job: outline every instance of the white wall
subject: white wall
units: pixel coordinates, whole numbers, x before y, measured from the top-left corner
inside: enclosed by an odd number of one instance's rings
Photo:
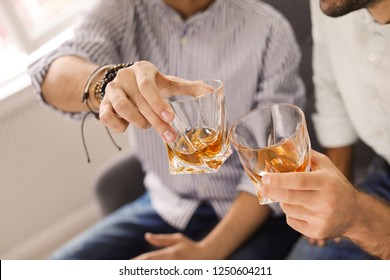
[[[96,221],[100,218],[99,208],[95,199],[92,181],[97,168],[106,160],[118,154],[107,135],[104,127],[92,118],[88,119],[85,125],[85,135],[92,162],[88,165],[82,144],[80,130],[80,122],[72,122],[41,105],[30,86],[20,92],[0,101],[0,259],[44,259],[56,248],[73,236]],[[127,139],[125,135],[113,133],[114,137],[122,148],[128,149]]]

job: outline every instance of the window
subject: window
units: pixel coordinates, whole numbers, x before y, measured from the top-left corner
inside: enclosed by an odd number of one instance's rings
[[[1,0],[0,5],[0,60],[2,65],[0,67],[0,84],[8,80],[25,71],[28,61],[27,57],[31,53],[72,25],[78,17],[95,0],[86,0],[82,1],[76,0]]]

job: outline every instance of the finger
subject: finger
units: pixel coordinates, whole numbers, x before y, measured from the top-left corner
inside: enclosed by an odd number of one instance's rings
[[[336,243],[340,243],[341,242],[341,238],[339,236],[338,238],[334,238],[334,240],[332,240]]]
[[[333,165],[329,158],[325,155],[318,152],[314,150],[311,150],[311,168],[313,171],[323,169],[327,169],[333,167]]]
[[[159,89],[162,96],[167,97],[185,95],[196,97],[209,93],[215,90],[214,88],[208,85],[201,81],[191,81],[183,79],[173,76],[165,76],[160,73],[157,73],[156,78],[157,84],[159,85]]]
[[[310,245],[313,246],[323,247],[324,245],[324,244],[323,240],[316,239],[312,238],[308,238],[307,236],[307,239]]]
[[[279,187],[284,186],[288,188],[297,189],[312,189],[316,186],[319,186],[319,183],[323,181],[323,178],[319,175],[324,174],[320,171],[328,169],[333,167],[332,162],[324,155],[313,150],[311,152],[311,166],[312,172],[298,172],[276,173],[269,173],[265,174],[262,178],[262,183],[266,185],[275,184],[279,186]]]
[[[169,260],[173,259],[172,257],[163,250],[158,250],[154,251],[142,254],[132,259],[135,260]]]
[[[318,190],[301,190],[291,189],[280,187],[275,187],[263,186],[258,190],[261,197],[267,197],[275,201],[279,201],[285,203],[293,205],[304,205],[311,208],[311,205],[315,202],[319,192]]]
[[[124,73],[125,70],[129,71],[128,69],[124,69],[120,76],[117,75],[118,79],[117,81],[122,85],[126,94],[134,104],[138,111],[159,134],[169,143],[173,142],[176,138],[176,133],[169,123],[174,117],[172,109],[158,94],[154,80],[150,81],[154,79],[153,72],[144,70],[142,72],[139,67],[134,74]],[[166,105],[169,110],[164,109]],[[158,112],[159,110],[165,110],[159,113]]]
[[[291,216],[286,216],[286,221],[289,226],[295,230],[306,236],[310,238],[314,238],[309,233],[309,229],[308,231],[310,225],[305,221],[304,221],[290,217]]]
[[[323,248],[325,246],[326,242],[326,240],[322,239],[317,239],[317,246],[321,248]]]
[[[316,243],[316,239],[310,238],[305,236],[305,238],[310,245],[314,246]]]
[[[183,240],[183,236],[179,233],[169,234],[158,234],[146,233],[145,235],[145,239],[152,245],[159,247],[166,247],[171,246]]]
[[[104,98],[100,106],[99,114],[100,122],[105,126],[115,131],[120,133],[125,131],[127,128],[129,124],[129,122],[122,118],[117,115],[109,102],[104,102]]]
[[[320,176],[323,174],[322,171],[315,171],[311,172],[301,172],[279,173],[268,173],[263,176],[261,180],[263,186],[265,190],[270,190],[273,188],[281,189],[302,190],[318,190],[321,183],[324,179]]]
[[[153,71],[149,69],[149,64],[143,64],[139,63],[134,65],[133,69],[135,77],[136,84],[138,88],[139,92],[149,105],[156,115],[160,117],[164,121],[168,123],[172,121],[174,117],[174,113],[172,107],[164,100],[160,94],[156,84],[156,78],[157,70]],[[139,102],[143,101],[140,98]]]
[[[105,98],[107,98],[113,109],[118,115],[134,126],[138,128],[149,128],[150,124],[146,118],[140,113],[138,109],[133,102],[129,100],[126,94],[117,82],[112,82],[108,84],[106,89],[109,93]]]
[[[149,104],[144,98],[142,94],[135,88],[130,97],[135,104],[138,110],[158,133],[165,139],[165,141],[169,143],[172,142],[176,139],[176,131],[172,128],[170,124],[164,121],[158,116],[156,114],[152,108]]]
[[[310,218],[313,217],[313,211],[303,206],[299,205],[294,205],[286,203],[280,203],[280,206],[286,215],[292,218],[303,221],[308,222],[312,219]]]

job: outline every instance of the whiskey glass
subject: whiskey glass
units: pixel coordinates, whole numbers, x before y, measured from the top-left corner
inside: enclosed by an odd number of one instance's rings
[[[168,153],[169,163],[169,170],[171,174],[184,174],[215,173],[222,165],[232,152],[228,135],[228,124],[226,112],[224,93],[224,86],[222,82],[217,80],[201,80],[199,84],[196,88],[197,92],[193,92],[191,96],[181,96],[180,99],[170,102],[174,112],[175,116],[171,124],[177,134],[176,140],[172,143],[166,145]]]
[[[297,106],[282,103],[262,106],[249,112],[236,121],[232,126],[230,132],[231,141],[249,178],[255,186],[260,204],[266,204],[274,202],[271,198],[263,197],[258,193],[262,186],[261,178],[267,173],[302,172],[310,170],[310,166],[311,146],[303,111]]]

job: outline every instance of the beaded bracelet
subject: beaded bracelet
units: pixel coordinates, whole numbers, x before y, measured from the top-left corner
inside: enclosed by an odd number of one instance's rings
[[[94,112],[90,106],[88,101],[90,88],[92,83],[92,82],[95,78],[100,72],[110,68],[112,66],[108,65],[102,65],[98,67],[90,74],[90,75],[88,78],[84,87],[84,90],[82,98],[82,102],[86,104],[88,108],[94,115],[99,120],[98,113]]]
[[[99,74],[103,71],[106,71],[102,78],[98,83],[103,80],[105,84],[102,97],[100,98],[101,94],[97,100],[99,103],[104,96],[104,92],[105,88],[109,81],[106,75],[111,69],[115,69],[115,74],[110,81],[114,79],[116,75],[119,70],[126,67],[130,67],[132,64],[128,63],[126,64],[122,64],[114,66],[112,65],[102,65],[98,67],[92,72],[88,78],[84,87],[84,90],[82,98],[82,102],[86,104],[89,110],[84,116],[82,120],[81,127],[81,132],[82,140],[84,148],[87,158],[87,162],[90,163],[91,162],[84,135],[84,126],[86,119],[88,115],[93,114],[95,118],[99,120],[99,113],[92,110],[91,106],[90,106],[88,101],[90,88],[93,81],[96,77]],[[116,143],[109,130],[107,127],[105,127],[106,131],[110,138],[112,142],[120,152],[121,147]],[[94,94],[96,98],[96,84]],[[102,86],[104,84],[101,82]]]
[[[100,103],[103,98],[104,98],[106,86],[107,86],[109,82],[113,81],[117,74],[120,69],[127,68],[133,65],[133,63],[126,63],[124,64],[119,64],[110,66],[105,72],[102,78],[95,84],[94,89],[94,95],[97,101]]]

